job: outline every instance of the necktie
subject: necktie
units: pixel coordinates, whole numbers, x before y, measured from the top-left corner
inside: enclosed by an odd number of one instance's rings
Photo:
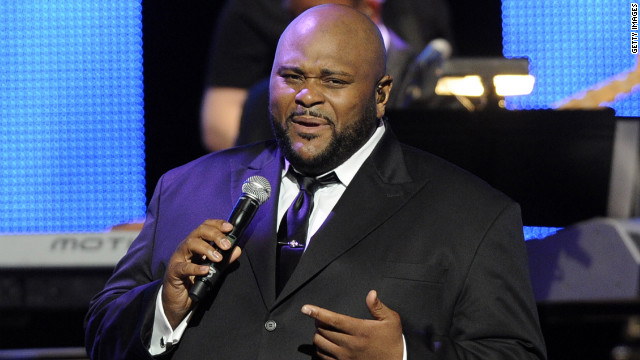
[[[304,250],[306,242],[309,223],[309,219],[314,204],[313,200],[315,192],[321,187],[339,182],[335,171],[318,178],[304,176],[293,171],[290,172],[296,179],[300,188],[299,193],[287,211],[286,215],[283,218],[278,233],[277,269],[276,290],[278,295],[295,269]]]

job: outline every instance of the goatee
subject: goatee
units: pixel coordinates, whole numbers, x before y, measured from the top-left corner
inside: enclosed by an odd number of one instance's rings
[[[344,128],[340,131],[336,131],[335,121],[325,116],[308,111],[313,116],[319,116],[325,118],[331,126],[332,136],[330,142],[322,152],[309,159],[303,159],[293,148],[289,133],[293,117],[301,114],[294,112],[288,115],[284,125],[278,122],[270,110],[270,116],[272,128],[279,147],[287,159],[297,171],[309,176],[315,176],[323,174],[334,169],[343,163],[362,147],[372,135],[378,123],[375,96],[365,106],[361,117]],[[304,140],[310,140],[316,136],[306,136]]]

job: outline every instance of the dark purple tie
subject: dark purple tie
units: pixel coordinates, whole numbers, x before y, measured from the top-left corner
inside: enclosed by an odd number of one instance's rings
[[[278,232],[277,272],[276,287],[277,295],[281,291],[293,272],[303,254],[306,242],[310,216],[314,204],[313,200],[315,191],[322,187],[339,182],[337,175],[333,172],[318,178],[304,176],[291,170],[290,172],[296,179],[300,188],[300,192],[289,208],[280,225]]]

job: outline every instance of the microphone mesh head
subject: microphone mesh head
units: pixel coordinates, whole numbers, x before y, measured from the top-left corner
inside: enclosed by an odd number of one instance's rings
[[[269,199],[271,192],[271,187],[269,181],[265,178],[261,176],[251,176],[243,183],[242,188],[242,192],[250,196],[258,201],[259,205],[261,205]]]

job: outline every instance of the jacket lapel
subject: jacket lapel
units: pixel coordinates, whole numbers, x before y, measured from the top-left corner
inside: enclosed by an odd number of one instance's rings
[[[246,164],[236,165],[230,163],[230,167],[239,169],[232,173],[231,185],[232,199],[237,199],[242,193],[241,188],[245,180],[252,176],[263,176],[269,181],[272,190],[270,198],[262,205],[261,205],[242,238],[244,242],[239,244],[248,260],[257,282],[266,307],[270,307],[275,297],[276,221],[282,166],[282,156],[275,145],[262,153],[258,157]]]
[[[334,260],[359,242],[396,212],[421,188],[427,183],[427,179],[412,179],[406,168],[400,144],[386,123],[387,128],[383,137],[371,156],[365,162],[323,225],[313,237],[300,262],[277,300],[275,305],[309,280]],[[362,211],[367,208],[374,208],[376,212]]]

